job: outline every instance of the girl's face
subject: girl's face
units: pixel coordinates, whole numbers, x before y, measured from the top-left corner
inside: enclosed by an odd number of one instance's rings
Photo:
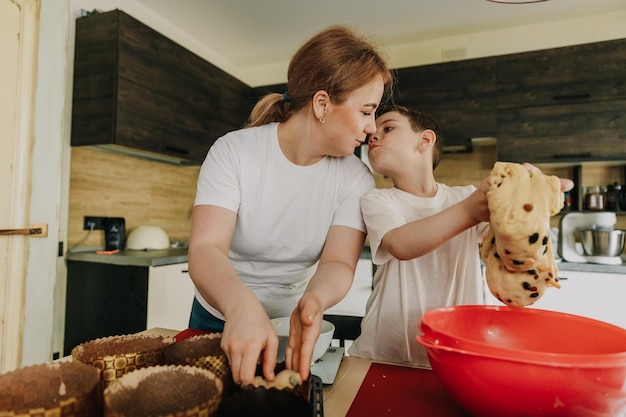
[[[360,146],[365,141],[368,134],[374,133],[376,128],[375,111],[381,101],[384,90],[384,84],[381,76],[351,93],[345,102],[337,104],[332,104],[327,115],[325,126],[327,155],[336,156],[347,156],[353,154],[356,148]]]
[[[370,136],[368,150],[368,160],[374,170],[382,175],[391,176],[394,170],[406,167],[407,158],[414,154],[419,145],[421,134],[414,132],[407,117],[395,111],[391,111],[379,116],[376,122],[376,132]]]

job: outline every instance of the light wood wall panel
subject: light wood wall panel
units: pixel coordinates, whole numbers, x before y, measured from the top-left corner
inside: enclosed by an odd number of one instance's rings
[[[148,224],[163,227],[173,241],[188,241],[199,166],[183,167],[121,155],[89,147],[72,147],[68,247],[75,245],[88,235],[83,229],[83,216],[125,217],[127,234],[138,225]],[[472,184],[476,186],[488,175],[496,159],[496,146],[476,146],[471,153],[445,154],[435,173],[436,180],[452,186]],[[606,185],[614,181],[624,182],[624,166],[612,166],[594,165],[583,169],[583,185]],[[565,167],[557,168],[541,167],[545,173],[566,178],[573,178],[573,169]],[[103,246],[103,235],[102,231],[91,232],[81,246]],[[392,187],[392,182],[375,173],[377,188]],[[553,226],[558,226],[558,216],[552,219]]]
[[[83,216],[124,217],[127,234],[139,225],[155,225],[164,228],[171,241],[188,240],[193,204],[195,197],[199,166],[184,167],[122,155],[88,147],[73,147],[71,166],[68,245],[71,247],[82,240],[87,234],[83,229]],[[93,231],[80,246],[96,246],[103,245],[103,231]]]

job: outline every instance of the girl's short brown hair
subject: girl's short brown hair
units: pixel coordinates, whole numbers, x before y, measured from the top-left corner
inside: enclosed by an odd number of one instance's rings
[[[256,126],[274,122],[285,122],[292,114],[307,105],[317,91],[323,90],[327,92],[333,102],[338,103],[345,101],[350,93],[370,82],[378,76],[382,76],[386,93],[390,92],[393,80],[392,74],[382,56],[371,43],[346,26],[331,26],[315,35],[299,48],[290,61],[287,77],[287,90],[286,94],[271,93],[263,97],[252,110],[248,126]]]

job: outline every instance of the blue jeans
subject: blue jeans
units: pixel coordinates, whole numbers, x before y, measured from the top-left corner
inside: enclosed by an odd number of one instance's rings
[[[215,332],[222,333],[224,329],[224,321],[214,316],[204,309],[195,297],[194,299],[189,322],[189,328],[203,330],[211,332]]]

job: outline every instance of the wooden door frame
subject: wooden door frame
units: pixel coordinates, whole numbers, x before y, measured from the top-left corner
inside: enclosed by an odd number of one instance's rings
[[[10,229],[30,226],[29,210],[31,195],[35,102],[34,98],[36,85],[39,19],[40,0],[1,0],[8,1],[18,9],[19,17],[19,42],[16,65],[17,77],[17,99],[15,105],[16,116],[14,125],[8,128],[14,132],[13,138],[14,142],[12,162],[13,166],[8,208],[8,213],[2,213],[3,221]],[[28,236],[9,236],[3,248],[7,251],[1,254],[7,261],[0,272],[0,296],[2,300],[0,310],[0,339],[0,373],[14,369],[21,364],[24,326],[25,295],[28,255]]]

